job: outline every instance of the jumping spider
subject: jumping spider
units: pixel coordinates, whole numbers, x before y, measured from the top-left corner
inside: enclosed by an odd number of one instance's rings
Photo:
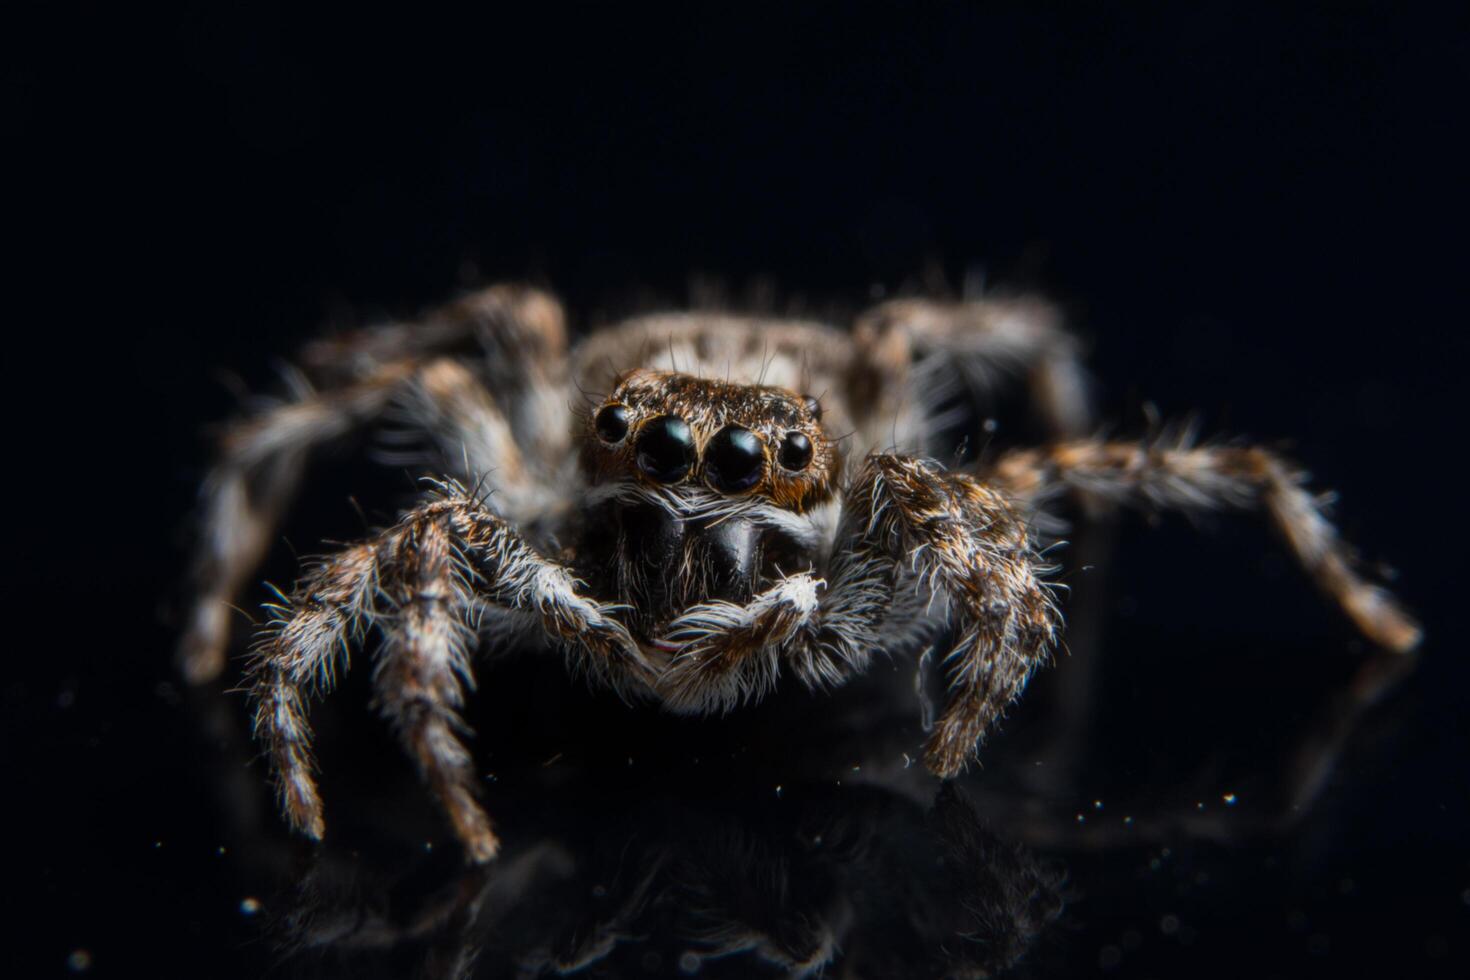
[[[818,323],[697,313],[646,316],[594,332],[569,349],[561,306],[541,291],[499,285],[408,323],[375,327],[308,346],[300,367],[316,387],[232,427],[208,481],[196,604],[180,656],[191,680],[210,680],[223,668],[230,605],[260,563],[314,448],[396,420],[440,449],[437,488],[389,529],[320,561],[277,606],[255,643],[247,674],[256,735],[268,748],[287,820],[314,839],[325,831],[310,749],[307,702],[332,686],[337,665],[372,626],[382,635],[373,676],[379,706],[443,805],[472,862],[491,860],[499,843],[481,806],[460,710],[478,642],[554,647],[599,682],[680,713],[720,713],[767,694],[784,670],[811,688],[833,687],[866,668],[877,653],[913,653],[947,635],[949,693],[923,755],[937,777],[954,777],[1056,642],[1062,622],[1033,527],[1041,504],[1069,490],[1091,502],[1181,509],[1254,508],[1267,512],[1306,571],[1370,640],[1391,651],[1410,652],[1420,632],[1389,595],[1356,575],[1351,556],[1293,466],[1264,448],[1170,439],[1115,443],[1092,437],[1076,344],[1048,305],[1024,298],[957,303],[899,299],[870,310],[848,332]],[[929,458],[962,384],[1000,368],[1023,374],[1053,437],[1044,446],[1003,452],[953,471]]]

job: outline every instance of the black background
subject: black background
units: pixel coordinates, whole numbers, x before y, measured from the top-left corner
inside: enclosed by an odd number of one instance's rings
[[[473,282],[527,277],[557,290],[580,326],[645,303],[682,303],[694,276],[714,276],[736,293],[768,280],[783,298],[856,309],[873,293],[983,270],[990,283],[1041,290],[1061,302],[1088,343],[1104,414],[1121,432],[1141,432],[1146,401],[1174,418],[1195,410],[1208,430],[1282,441],[1342,500],[1337,512],[1351,541],[1403,573],[1395,587],[1428,626],[1422,666],[1344,757],[1319,808],[1286,839],[1246,846],[1201,845],[1188,851],[1218,884],[1139,881],[1140,853],[1077,860],[1084,891],[1065,936],[1034,968],[1056,976],[1099,968],[1099,950],[1131,928],[1146,938],[1114,967],[1122,975],[1303,975],[1401,963],[1407,975],[1454,974],[1470,957],[1470,854],[1464,702],[1470,670],[1457,629],[1461,554],[1466,159],[1460,144],[1470,51],[1463,19],[1387,5],[1240,6],[1208,3],[1145,13],[936,5],[914,10],[804,6],[633,14],[620,10],[374,13],[210,4],[146,14],[59,8],[6,32],[8,314],[12,570],[3,712],[11,786],[11,948],[40,975],[62,973],[73,950],[88,950],[97,975],[119,975],[125,963],[192,975],[259,975],[274,959],[237,907],[250,871],[211,859],[222,842],[204,755],[168,678],[191,510],[208,455],[207,429],[237,406],[226,375],[269,390],[277,364],[316,329],[416,311]],[[1224,742],[1318,690],[1305,670],[1237,654],[1303,646],[1337,667],[1362,649],[1253,522],[1240,519],[1199,537],[1184,522],[1126,523],[1108,581],[1114,609],[1104,635],[1126,673],[1101,740],[1124,747],[1174,739]],[[1189,943],[1158,932],[1165,913],[1190,923]],[[1161,691],[1146,678],[1162,664],[1181,682]]]

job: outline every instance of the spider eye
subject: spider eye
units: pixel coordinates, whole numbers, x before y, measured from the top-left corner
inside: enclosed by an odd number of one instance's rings
[[[812,444],[806,435],[798,431],[791,431],[786,433],[778,454],[778,461],[783,468],[793,471],[799,471],[805,469],[811,461],[813,453]]]
[[[709,482],[717,490],[732,493],[749,489],[760,481],[764,467],[764,456],[760,440],[749,430],[732,424],[720,430],[710,442],[705,453],[705,463]]]
[[[806,410],[812,417],[816,421],[821,422],[823,411],[820,401],[816,398],[809,395],[805,395],[802,400]]]
[[[662,416],[653,420],[644,427],[638,439],[636,460],[640,470],[655,481],[662,483],[676,483],[688,473],[695,459],[695,448],[691,429],[682,419],[672,416]]]
[[[616,444],[626,436],[629,426],[629,410],[623,405],[613,404],[603,408],[595,415],[594,426],[598,437],[608,444]]]

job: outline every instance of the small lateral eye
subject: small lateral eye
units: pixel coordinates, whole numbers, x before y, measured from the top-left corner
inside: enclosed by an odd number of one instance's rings
[[[805,408],[814,420],[820,422],[823,414],[823,410],[820,401],[816,398],[810,395],[805,395],[802,400]]]
[[[625,405],[613,404],[604,407],[595,415],[594,424],[598,437],[608,444],[615,444],[621,442],[628,432],[629,424],[629,411]]]
[[[778,454],[778,461],[783,468],[792,471],[799,471],[805,469],[811,461],[813,453],[813,448],[808,436],[798,431],[788,431],[782,441]]]

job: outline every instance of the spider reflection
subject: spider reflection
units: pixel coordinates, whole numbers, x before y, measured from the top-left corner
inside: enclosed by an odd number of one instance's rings
[[[373,869],[329,850],[320,852],[275,927],[293,962],[353,976],[414,971],[436,977],[597,975],[816,976],[841,961],[846,976],[992,976],[1014,966],[1061,911],[1060,875],[1017,846],[984,831],[973,809],[951,785],[941,789],[931,809],[875,787],[801,788],[724,808],[671,796],[655,799],[565,799],[543,815],[545,832],[509,850],[494,867],[466,869],[458,859],[408,855]],[[582,823],[564,818],[591,808],[607,809],[605,820]]]

